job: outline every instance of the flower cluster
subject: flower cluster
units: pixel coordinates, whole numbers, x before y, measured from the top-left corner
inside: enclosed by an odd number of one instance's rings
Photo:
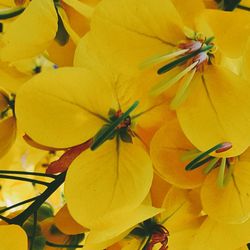
[[[70,249],[103,250],[246,250],[250,239],[250,74],[249,66],[250,54],[250,1],[204,0],[0,0],[0,164],[0,231],[1,249],[30,250]]]

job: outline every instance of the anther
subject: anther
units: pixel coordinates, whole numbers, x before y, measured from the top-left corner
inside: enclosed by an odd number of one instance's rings
[[[228,142],[223,142],[225,143],[222,143],[220,148],[215,151],[217,153],[221,153],[227,151],[232,148],[232,143]]]

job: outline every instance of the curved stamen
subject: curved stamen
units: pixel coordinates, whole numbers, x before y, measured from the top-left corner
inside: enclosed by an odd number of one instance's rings
[[[222,158],[221,161],[221,163],[219,167],[219,171],[217,181],[218,186],[220,187],[224,187],[224,179],[225,175],[226,163],[226,158]]]
[[[190,53],[184,56],[179,58],[168,64],[167,64],[159,69],[157,72],[158,74],[162,74],[167,72],[177,66],[184,63],[185,62],[192,58],[201,53],[209,50],[213,48],[215,46],[212,44],[210,44],[205,46],[200,49]]]
[[[187,170],[192,170],[202,165],[199,163],[205,160],[203,159],[208,156],[210,154],[214,152],[218,152],[218,149],[223,151],[219,151],[220,152],[224,152],[228,150],[232,147],[232,144],[229,142],[225,142],[216,145],[208,150],[202,153],[192,161],[184,168]]]
[[[114,132],[114,131],[120,124],[124,122],[131,112],[138,106],[139,102],[140,101],[136,101],[127,111],[123,113],[114,121],[110,124],[108,124],[101,129],[95,136],[93,140],[93,142],[90,148],[92,149],[90,150],[94,150],[97,148],[107,140],[111,137]]]

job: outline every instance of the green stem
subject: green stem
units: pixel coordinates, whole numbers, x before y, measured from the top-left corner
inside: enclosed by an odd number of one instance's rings
[[[33,248],[35,238],[36,234],[37,220],[37,211],[34,212],[33,221],[33,225],[32,236],[30,242],[30,250],[34,249]]]
[[[11,223],[13,224],[22,225],[34,212],[38,210],[43,203],[57,190],[65,180],[66,175],[66,171],[56,176],[56,179],[50,183],[49,184],[47,189],[41,194],[40,194],[39,198],[34,201],[30,206],[18,215],[12,219],[11,218]]]
[[[11,174],[24,175],[28,175],[39,176],[43,177],[56,178],[56,175],[43,173],[32,172],[20,171],[3,170],[2,170],[0,170],[0,174]]]
[[[0,219],[4,221],[9,224],[11,224],[11,219],[5,217],[1,215],[0,214]]]
[[[22,181],[29,182],[42,185],[48,186],[50,184],[47,182],[41,181],[28,178],[20,177],[16,176],[12,176],[0,174],[0,179],[5,179],[18,180]]]
[[[25,204],[33,201],[39,197],[39,196],[35,197],[34,197],[23,201],[13,205],[9,207],[5,208],[1,210],[0,209],[0,214],[1,214],[11,209]]]

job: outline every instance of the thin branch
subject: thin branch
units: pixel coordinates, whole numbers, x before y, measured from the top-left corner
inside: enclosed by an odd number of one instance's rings
[[[12,176],[0,174],[0,179],[5,179],[18,180],[22,181],[29,182],[42,185],[48,186],[49,184],[48,182],[40,181],[41,180],[36,180],[28,178],[20,177],[16,176]]]

